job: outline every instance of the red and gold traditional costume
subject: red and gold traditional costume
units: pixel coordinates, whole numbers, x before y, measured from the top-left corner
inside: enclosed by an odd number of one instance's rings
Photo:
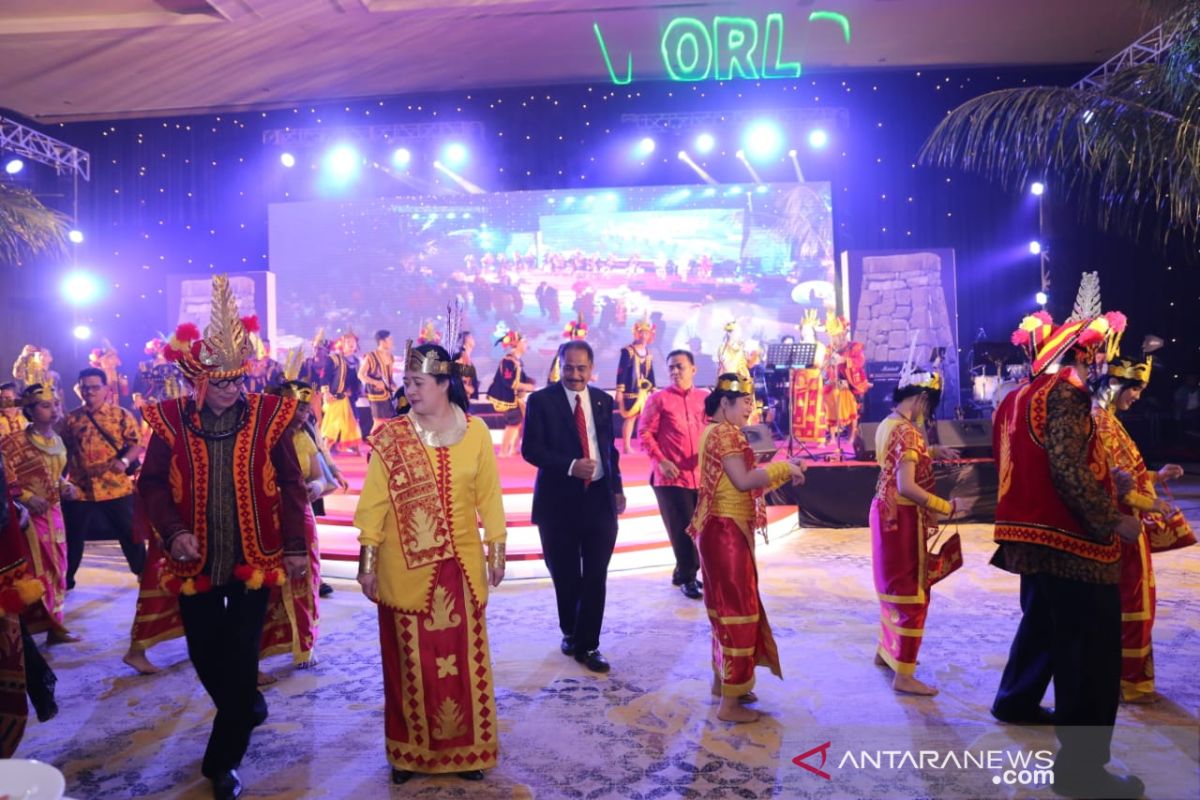
[[[1155,692],[1152,641],[1152,629],[1156,613],[1156,584],[1150,553],[1180,546],[1182,542],[1196,542],[1190,526],[1181,513],[1166,515],[1155,510],[1157,474],[1147,468],[1137,446],[1117,416],[1115,403],[1101,401],[1093,411],[1097,438],[1110,459],[1110,466],[1131,475],[1134,489],[1119,499],[1122,513],[1136,514],[1142,522],[1142,531],[1135,543],[1122,542],[1120,587],[1122,619],[1122,666],[1121,689],[1123,700],[1133,701]],[[1125,361],[1109,365],[1108,374],[1110,378],[1148,383],[1151,363],[1147,360],[1139,365]],[[1118,383],[1108,391],[1119,394],[1123,385]]]
[[[32,634],[52,629],[59,634],[67,633],[63,623],[63,604],[66,591],[66,570],[67,560],[65,532],[60,504],[61,476],[66,463],[66,449],[60,437],[53,433],[45,438],[30,427],[23,431],[1,438],[0,443],[10,477],[21,485],[20,501],[24,502],[34,497],[40,498],[50,504],[48,510],[41,514],[30,513],[30,524],[23,532],[26,539],[26,553],[31,574],[44,584],[45,592],[40,601],[30,606],[23,614],[28,629]],[[23,395],[23,403],[35,403],[45,399],[57,402],[52,389],[36,386]]]
[[[40,599],[45,585],[30,574],[24,546],[24,535],[20,527],[18,510],[12,502],[21,490],[0,462],[0,472],[6,479],[0,490],[6,495],[0,498],[0,612],[0,759],[10,758],[15,752],[23,736],[28,716],[25,656],[20,617],[26,607]]]
[[[763,490],[741,491],[733,486],[724,470],[723,459],[731,455],[741,456],[748,471],[755,468],[754,454],[743,432],[729,422],[709,424],[701,440],[699,463],[700,482],[697,507],[688,531],[697,541],[704,587],[704,601],[713,630],[712,665],[724,696],[738,697],[751,691],[755,682],[754,670],[757,665],[766,665],[778,678],[782,675],[777,648],[758,589],[758,577],[754,554],[754,533],[767,527]],[[777,462],[767,466],[772,488],[782,485],[791,475],[786,462]]]
[[[479,418],[468,418],[455,406],[458,426],[444,435],[423,431],[410,414],[387,422],[369,439],[374,450],[354,519],[365,553],[377,548],[380,635],[384,673],[386,750],[392,768],[414,772],[443,773],[492,768],[497,762],[499,733],[485,615],[488,585],[478,519],[482,521],[488,547],[502,555],[506,534],[498,471],[488,428]]]
[[[861,343],[842,339],[849,336],[849,323],[845,318],[829,314],[826,323],[826,330],[834,344],[827,351],[823,370],[824,376],[824,404],[828,429],[836,437],[845,429],[855,430],[859,418],[859,400],[866,391],[869,384],[866,368],[865,350]]]

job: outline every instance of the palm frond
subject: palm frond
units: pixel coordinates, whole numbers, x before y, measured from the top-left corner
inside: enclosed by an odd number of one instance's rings
[[[33,193],[26,189],[0,182],[0,263],[17,264],[23,255],[45,252],[65,252],[65,239],[69,224],[69,217],[42,204]]]
[[[922,163],[976,172],[1017,189],[1028,181],[1051,176],[1057,181],[1059,198],[1076,206],[1082,215],[1094,217],[1101,228],[1140,234],[1148,225],[1164,236],[1175,230],[1191,238],[1200,234],[1200,81],[1196,73],[1194,56],[1200,52],[1200,0],[1185,0],[1165,24],[1171,32],[1171,47],[1162,62],[1129,66],[1110,75],[1101,88],[1037,87],[995,91],[973,99],[950,111],[926,141],[919,156]]]

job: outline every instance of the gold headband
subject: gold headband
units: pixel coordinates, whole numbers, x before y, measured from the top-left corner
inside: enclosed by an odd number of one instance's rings
[[[311,403],[312,398],[315,390],[310,386],[298,381],[289,381],[280,387],[280,394],[285,397],[290,397],[295,399],[300,403]]]
[[[412,346],[412,340],[407,340],[406,345],[405,371],[431,375],[453,375],[454,362],[441,360],[433,350],[423,354],[415,350]]]
[[[746,395],[751,394],[753,390],[753,386],[748,386],[746,381],[739,379],[724,379],[717,382],[716,391],[722,391]]]
[[[51,385],[38,383],[40,384],[32,384],[25,389],[21,396],[21,404],[25,406],[32,406],[42,402],[56,402],[57,398]]]

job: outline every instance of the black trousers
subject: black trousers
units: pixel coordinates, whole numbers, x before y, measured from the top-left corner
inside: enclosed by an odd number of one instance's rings
[[[569,522],[537,525],[544,555],[554,586],[562,635],[573,637],[578,652],[598,649],[606,596],[607,572],[617,537],[617,524],[611,508],[612,494],[607,477],[586,489],[580,510]]]
[[[23,644],[26,687],[26,692],[39,720],[46,719],[55,703],[55,691],[57,677],[38,648],[24,621],[20,620],[20,627]]]
[[[699,567],[699,557],[694,541],[687,533],[687,528],[694,513],[698,497],[698,490],[671,486],[666,487],[652,486],[674,553],[676,562],[672,582],[676,585],[694,581]]]
[[[134,497],[130,496],[97,502],[79,501],[63,501],[62,506],[68,549],[67,587],[72,588],[75,583],[75,575],[82,561],[85,539],[90,538],[115,538],[119,543],[132,573],[140,575],[145,565],[146,549],[144,544],[133,542],[133,519]]]
[[[202,765],[202,774],[210,778],[239,766],[248,747],[252,730],[267,719],[267,704],[257,685],[260,642],[270,589],[247,590],[239,581],[191,596],[180,595],[179,602],[189,656],[201,682],[217,709]]]
[[[1119,703],[1121,664],[1121,616],[1119,586],[1086,583],[1043,574],[1021,575],[1020,599],[1023,613],[993,706],[998,716],[1025,719],[1040,703],[1051,678],[1054,682],[1056,732],[1061,746],[1055,762],[1056,775],[1073,772],[1084,777],[1099,770],[1110,760],[1110,745]]]

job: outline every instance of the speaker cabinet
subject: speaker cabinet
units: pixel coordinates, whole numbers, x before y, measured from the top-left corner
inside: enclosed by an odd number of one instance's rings
[[[860,422],[857,435],[853,443],[855,458],[860,461],[876,461],[875,442],[877,430],[880,426],[880,422]]]
[[[993,457],[992,448],[993,425],[991,419],[972,419],[968,420],[939,420],[936,424],[936,436],[938,444],[958,450],[963,457],[979,458],[980,457]]]
[[[778,451],[769,427],[762,424],[757,424],[744,427],[742,431],[746,437],[758,463],[765,463],[770,461]]]

